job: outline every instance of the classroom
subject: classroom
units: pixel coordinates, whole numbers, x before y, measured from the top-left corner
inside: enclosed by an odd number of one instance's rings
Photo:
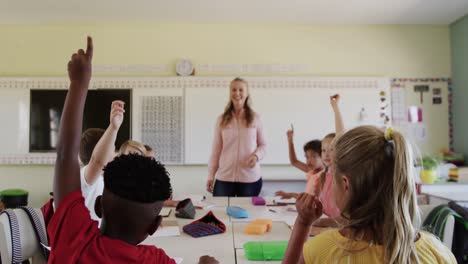
[[[284,1],[275,0],[125,1],[22,1],[0,0],[0,141],[0,263],[19,263],[29,259],[34,263],[134,263],[200,263],[468,263],[468,121],[468,2],[464,0],[360,0],[356,1],[334,0]],[[94,247],[65,243],[76,236]],[[18,218],[18,242],[14,242],[14,218]],[[356,251],[352,246],[365,245]]]

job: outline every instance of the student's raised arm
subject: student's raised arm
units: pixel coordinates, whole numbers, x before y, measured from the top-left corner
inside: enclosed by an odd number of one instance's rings
[[[301,193],[297,199],[296,204],[296,208],[298,213],[287,248],[285,255],[283,259],[282,264],[291,264],[304,263],[303,254],[303,247],[309,235],[312,223],[320,217],[322,213],[322,205],[318,198],[309,194],[305,193]]]
[[[336,95],[330,96],[330,102],[334,112],[335,124],[335,129],[336,135],[337,137],[343,134],[344,132],[344,124],[341,113],[339,107],[340,95],[338,94],[334,94]]]
[[[68,73],[70,81],[70,86],[65,101],[60,124],[57,147],[57,157],[55,165],[53,190],[54,192],[54,201],[56,208],[64,197],[69,193],[80,189],[80,171],[78,159],[79,148],[82,126],[83,112],[91,76],[91,64],[93,53],[93,45],[91,37],[88,36],[86,52],[81,49],[72,55],[71,59],[68,64]]]
[[[112,161],[115,155],[115,143],[120,126],[123,122],[124,116],[124,101],[117,100],[112,102],[110,114],[110,123],[108,127],[105,132],[96,145],[94,149],[89,163],[85,171],[85,177],[86,183],[90,185],[94,184],[97,178],[102,175],[102,171],[105,166],[108,162]]]
[[[309,168],[308,167],[305,163],[298,160],[295,152],[294,141],[293,143],[294,131],[293,127],[291,124],[291,129],[287,131],[288,146],[289,156],[290,163],[295,167],[303,171],[304,172],[308,172]]]

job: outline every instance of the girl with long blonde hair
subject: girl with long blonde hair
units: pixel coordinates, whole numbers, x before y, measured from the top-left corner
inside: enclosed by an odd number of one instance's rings
[[[411,151],[405,139],[399,132],[388,129],[385,133],[376,127],[362,125],[347,132],[337,140],[332,157],[334,170],[333,187],[335,202],[341,213],[344,222],[340,229],[332,229],[313,238],[303,245],[313,222],[320,216],[322,209],[320,201],[314,196],[302,193],[297,202],[298,215],[283,263],[396,263],[400,264],[411,263],[456,263],[454,256],[439,240],[429,233],[418,231],[414,224],[419,225],[419,214],[416,195]]]

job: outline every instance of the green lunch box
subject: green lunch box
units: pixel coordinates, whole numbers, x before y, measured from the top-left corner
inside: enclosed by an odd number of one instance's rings
[[[0,198],[3,204],[4,204],[6,208],[15,208],[23,206],[27,206],[28,202],[28,192],[24,190],[18,189],[8,189],[6,190],[0,191]]]
[[[259,261],[270,261],[281,260],[283,259],[288,245],[288,241],[252,241],[246,242],[243,246],[245,255],[248,260]]]

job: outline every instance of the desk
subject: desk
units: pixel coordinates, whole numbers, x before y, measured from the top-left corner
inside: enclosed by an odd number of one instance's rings
[[[211,210],[217,218],[222,221],[226,224],[230,222],[230,218],[226,211],[226,207],[228,204],[228,197],[208,197],[204,200],[202,202],[200,198],[204,196],[200,196],[188,195],[192,200],[194,205],[211,205],[206,208],[202,209],[196,209],[196,213],[194,219],[190,219],[176,218],[175,215],[175,208],[170,208],[172,209],[170,214],[167,218],[166,216],[163,221],[166,220],[170,221],[172,220],[177,221],[181,232],[183,226],[192,222],[204,216]]]
[[[198,205],[202,206],[209,205],[213,205],[217,207],[224,207],[228,206],[229,201],[229,197],[217,197],[198,195],[178,195],[172,198],[175,200],[179,200],[179,201],[184,199],[189,198],[192,200],[193,204],[197,206]]]
[[[234,242],[234,247],[237,249],[243,249],[243,244],[249,241],[270,241],[289,240],[291,234],[291,230],[286,223],[282,222],[273,222],[271,230],[263,235],[248,235],[244,233],[244,228],[249,223],[236,222],[232,223],[233,228]]]
[[[143,242],[143,244],[154,245],[163,249],[170,256],[183,258],[183,264],[188,263],[197,263],[200,256],[209,254],[220,261],[220,263],[235,264],[235,259],[233,245],[233,234],[231,224],[226,224],[227,229],[225,233],[206,237],[194,238],[186,234],[181,231],[181,236],[175,237],[158,237],[156,238],[150,237]],[[181,229],[182,225],[180,225]]]
[[[251,198],[237,197],[229,197],[229,206],[238,206],[242,208],[247,210],[249,214],[249,218],[243,218],[239,219],[230,217],[232,222],[249,222],[259,218],[264,219],[270,219],[275,222],[281,222],[294,223],[297,213],[289,210],[295,208],[295,205],[279,206],[256,206],[251,203]],[[267,197],[263,199],[265,199],[267,204],[272,204],[274,197]]]
[[[184,219],[175,217],[175,209],[173,207],[169,217],[165,217],[163,221],[177,221],[181,235],[174,237],[149,237],[141,244],[154,245],[163,249],[170,257],[179,257],[184,259],[182,263],[197,263],[200,256],[209,254],[217,259],[222,263],[235,264],[235,258],[233,246],[233,232],[229,217],[226,213],[226,208],[228,201],[228,197],[207,197],[204,203],[216,205],[208,209],[197,209],[195,219]],[[204,216],[204,215],[212,210],[216,217],[226,225],[226,233],[198,238],[194,238],[182,231],[183,226],[192,222]],[[198,197],[190,196],[194,204],[198,204],[202,196]]]
[[[245,257],[244,250],[242,249],[236,249],[236,256],[237,264],[278,264],[282,262],[280,261],[250,261]],[[222,263],[221,261],[220,263]]]
[[[254,207],[254,205],[252,203],[252,198],[250,197],[228,197],[229,201],[228,205],[231,206],[238,206],[243,208],[248,207]]]
[[[266,206],[253,206],[250,198],[207,197],[203,202],[216,206],[206,209],[197,209],[195,219],[183,219],[175,217],[175,207],[169,216],[163,219],[166,221],[177,221],[181,235],[174,237],[149,237],[141,244],[154,245],[165,250],[169,256],[183,258],[182,264],[187,264],[196,263],[201,255],[209,255],[214,256],[222,264],[253,263],[257,264],[264,263],[273,264],[281,262],[251,262],[245,259],[243,248],[243,244],[248,241],[289,240],[292,231],[284,221],[296,217],[296,212],[287,211],[287,206],[279,206],[271,207],[276,213],[270,212]],[[222,234],[198,238],[194,238],[183,232],[181,227],[201,217],[211,210],[216,217],[226,225],[226,232]],[[257,218],[268,218],[274,221],[271,231],[264,235],[258,236],[248,235],[244,234],[244,229],[248,222]],[[249,211],[250,219],[234,219],[226,214],[226,208],[228,205],[241,207]],[[189,196],[196,205],[201,196],[193,197]],[[274,198],[266,198],[268,202]]]
[[[460,205],[466,207],[468,207],[468,189],[467,192],[436,192],[426,193],[427,196],[428,194],[429,204],[445,204],[451,201],[454,201]]]
[[[271,264],[281,263],[281,261],[250,261],[246,259],[243,249],[243,244],[249,241],[266,241],[285,240],[289,240],[291,234],[291,230],[285,222],[294,222],[298,213],[289,211],[287,209],[294,206],[273,206],[269,207],[265,206],[254,206],[251,202],[251,198],[240,198],[237,197],[229,199],[229,206],[238,206],[246,209],[249,213],[249,218],[245,219],[237,219],[231,218],[233,228],[234,242],[237,264],[245,264],[249,263],[260,264],[266,263]],[[263,235],[248,235],[244,233],[244,228],[249,222],[258,218],[265,218],[274,220],[271,231]],[[265,198],[267,204],[271,204],[273,199],[274,198]],[[274,210],[275,212],[268,211],[270,209]]]

